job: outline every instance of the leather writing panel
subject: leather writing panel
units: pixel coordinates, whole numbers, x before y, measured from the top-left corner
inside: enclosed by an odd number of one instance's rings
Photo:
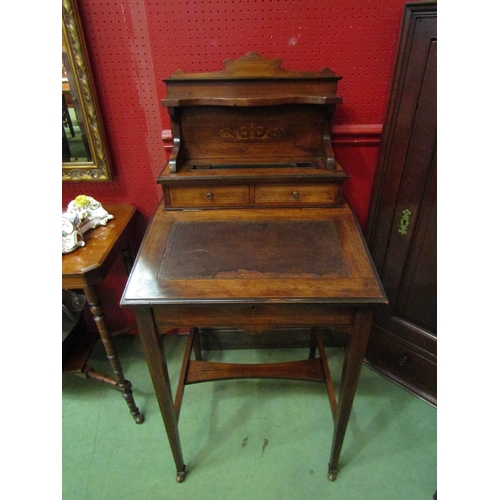
[[[335,223],[329,220],[313,221],[247,221],[174,222],[169,235],[157,278],[171,280],[260,278],[349,277],[349,271],[343,257]]]

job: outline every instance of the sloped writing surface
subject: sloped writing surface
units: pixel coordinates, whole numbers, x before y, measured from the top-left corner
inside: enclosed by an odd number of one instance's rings
[[[273,278],[350,277],[349,271],[343,257],[338,235],[334,222],[330,220],[314,221],[221,221],[199,222],[175,222],[172,226],[166,245],[158,275],[159,279],[175,280],[190,279],[203,279]]]

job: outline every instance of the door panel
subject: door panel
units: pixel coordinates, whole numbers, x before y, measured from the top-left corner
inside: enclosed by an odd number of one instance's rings
[[[383,133],[366,234],[369,247],[389,301],[389,306],[378,307],[374,318],[373,331],[366,358],[370,364],[396,382],[434,404],[437,398],[436,390],[437,286],[436,268],[437,194],[437,26],[436,3],[419,3],[406,5],[396,66],[388,113]]]

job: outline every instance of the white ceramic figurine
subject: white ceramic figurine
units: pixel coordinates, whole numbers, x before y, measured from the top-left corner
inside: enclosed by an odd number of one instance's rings
[[[100,225],[107,225],[108,221],[115,217],[108,213],[96,199],[86,195],[80,195],[70,202],[65,213],[62,214],[62,253],[69,253],[73,251],[77,248],[86,245],[82,235],[90,229],[95,228]]]

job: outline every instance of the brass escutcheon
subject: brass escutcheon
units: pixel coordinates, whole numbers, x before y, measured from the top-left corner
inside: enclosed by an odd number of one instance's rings
[[[398,232],[402,235],[403,235],[407,234],[408,226],[409,226],[411,213],[410,210],[406,209],[402,211],[402,216],[399,223],[399,227]]]

